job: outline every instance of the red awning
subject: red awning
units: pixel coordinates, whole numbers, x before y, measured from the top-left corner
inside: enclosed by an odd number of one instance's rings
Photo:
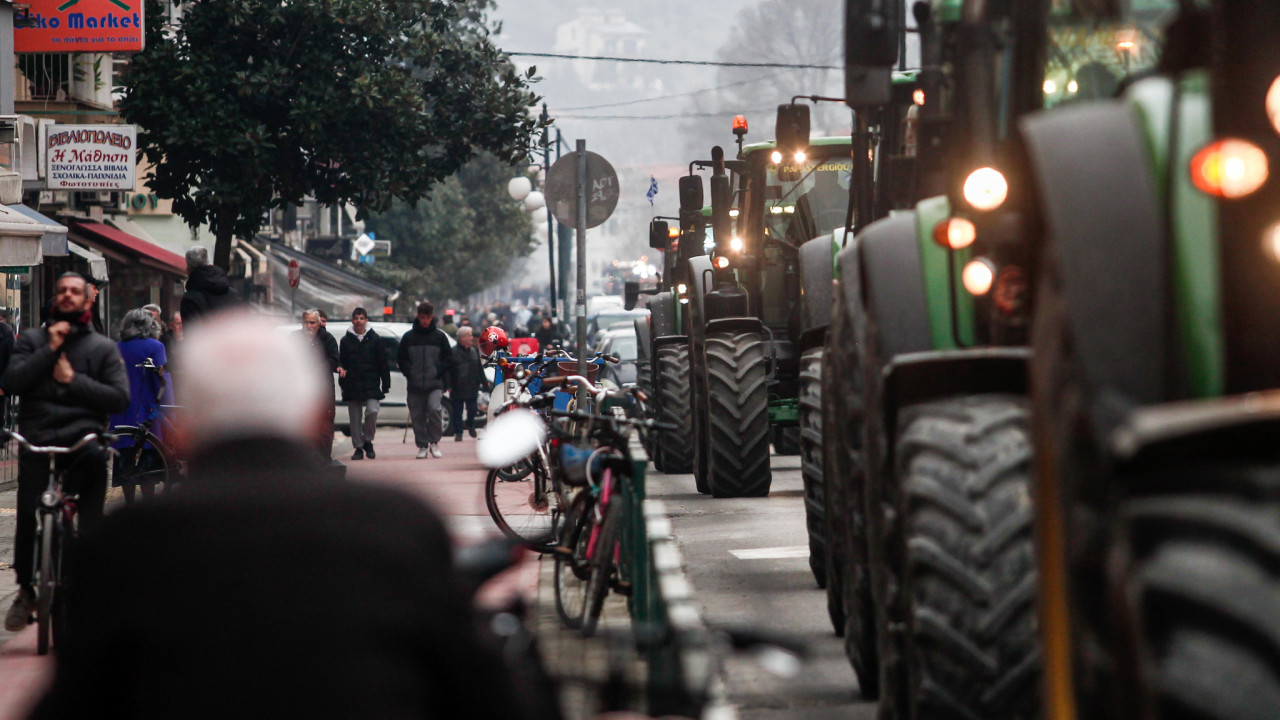
[[[91,222],[74,222],[74,230],[85,235],[90,240],[103,243],[107,248],[137,256],[142,264],[167,272],[182,276],[187,275],[185,259],[179,255],[133,235],[101,223]]]

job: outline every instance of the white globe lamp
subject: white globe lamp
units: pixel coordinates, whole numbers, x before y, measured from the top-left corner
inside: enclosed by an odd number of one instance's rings
[[[532,212],[544,208],[546,204],[544,194],[539,191],[533,191],[528,193],[524,200],[525,209]]]
[[[523,201],[529,196],[532,190],[532,182],[528,177],[520,176],[510,180],[508,184],[508,193],[515,201]]]

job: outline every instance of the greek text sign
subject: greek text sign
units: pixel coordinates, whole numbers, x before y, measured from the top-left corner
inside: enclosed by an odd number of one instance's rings
[[[45,154],[47,186],[52,190],[131,190],[135,188],[136,128],[132,125],[46,125]]]
[[[43,52],[52,53],[91,52],[137,52],[144,48],[143,0],[27,0],[29,26],[14,28],[15,53]]]

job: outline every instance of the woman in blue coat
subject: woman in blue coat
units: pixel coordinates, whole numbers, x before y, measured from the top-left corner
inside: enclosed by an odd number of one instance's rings
[[[118,347],[123,358],[130,385],[130,406],[123,413],[111,415],[110,426],[140,426],[149,419],[156,418],[149,430],[158,438],[163,440],[163,425],[158,420],[161,404],[172,404],[163,375],[141,366],[149,358],[155,366],[162,369],[167,362],[165,347],[159,339],[162,331],[158,322],[151,313],[142,308],[127,312],[121,323]],[[133,503],[135,495],[135,485],[140,488],[144,499],[150,499],[154,493],[155,479],[164,465],[157,449],[150,446],[135,448],[134,437],[124,436],[114,443],[117,450],[113,475],[113,485],[121,487],[127,503]]]

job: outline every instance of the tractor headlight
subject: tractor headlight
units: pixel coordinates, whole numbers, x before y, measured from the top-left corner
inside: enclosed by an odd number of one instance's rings
[[[679,283],[677,286],[677,293],[681,295],[686,294],[688,290],[687,284],[683,283]]]
[[[936,243],[945,248],[953,250],[961,250],[973,244],[976,239],[976,228],[972,221],[965,218],[951,218],[942,221],[935,226],[934,233],[934,239]]]
[[[781,164],[783,157],[781,151],[776,150],[771,153],[770,158],[773,164]]]
[[[981,211],[990,211],[999,208],[1007,198],[1009,189],[1008,182],[1000,171],[990,167],[984,167],[973,171],[966,179],[963,186],[963,195],[966,201],[974,208]]]
[[[1280,133],[1280,76],[1278,76],[1271,85],[1266,96],[1265,105],[1267,113],[1273,128],[1278,133]]]
[[[731,238],[729,245],[730,244],[731,251],[741,253],[744,247],[744,243],[740,237],[735,236]]]
[[[729,261],[728,257],[724,256],[717,256],[713,262],[716,268],[724,269],[729,267]]]
[[[984,258],[978,258],[969,262],[962,271],[962,282],[966,290],[976,296],[982,296],[989,292],[994,282],[995,276],[995,268],[992,262]]]

